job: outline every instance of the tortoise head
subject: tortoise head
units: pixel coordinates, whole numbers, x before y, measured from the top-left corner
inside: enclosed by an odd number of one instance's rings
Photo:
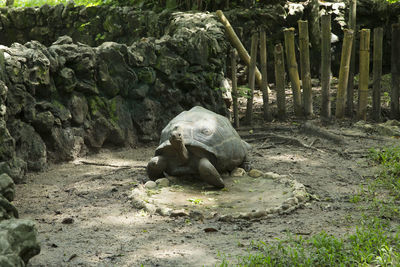
[[[179,149],[183,146],[184,146],[183,131],[182,127],[176,126],[173,130],[170,135],[169,140],[171,144],[174,148]]]

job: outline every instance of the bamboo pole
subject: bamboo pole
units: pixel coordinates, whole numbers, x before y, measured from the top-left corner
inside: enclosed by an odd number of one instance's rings
[[[255,73],[257,57],[258,35],[257,31],[256,32],[252,34],[251,47],[251,58],[249,70],[249,85],[250,91],[248,95],[247,101],[246,112],[246,116],[245,120],[247,125],[252,125],[253,119],[253,99],[254,95],[255,79]]]
[[[359,67],[360,71],[359,78],[359,103],[358,107],[357,118],[362,120],[366,120],[366,113],[368,101],[368,94],[369,72],[370,46],[370,29],[362,29],[360,32],[360,39],[359,62]]]
[[[331,119],[331,110],[330,91],[331,69],[331,14],[326,14],[321,17],[321,77],[321,87],[322,95],[321,112],[321,116],[327,119]]]
[[[281,43],[275,45],[274,52],[274,56],[275,62],[274,60],[275,74],[275,80],[277,96],[277,101],[278,117],[281,121],[286,119],[285,95],[285,75],[284,58],[283,47]]]
[[[379,27],[374,29],[373,55],[373,90],[372,113],[372,118],[376,121],[381,121],[381,89],[382,67],[382,57],[383,35],[383,28]]]
[[[230,23],[221,10],[217,10],[216,13],[221,22],[224,26],[227,34],[231,43],[237,50],[240,57],[245,63],[248,67],[250,66],[250,62],[251,60],[249,55],[247,51],[236,34],[232,27]],[[255,76],[257,83],[257,84],[260,88],[262,85],[262,76],[260,72],[256,66],[255,72]]]
[[[284,30],[285,47],[285,51],[287,64],[291,86],[293,94],[293,103],[295,115],[299,117],[303,115],[301,101],[301,93],[299,75],[298,70],[298,66],[296,60],[294,45],[294,28],[288,28]]]
[[[263,98],[263,117],[265,121],[270,121],[272,120],[269,109],[269,102],[268,89],[267,68],[267,46],[265,29],[261,29],[260,34],[260,61],[261,65],[262,83],[261,89]]]
[[[349,67],[350,63],[352,44],[353,35],[353,31],[349,29],[344,29],[344,38],[342,47],[341,60],[339,75],[339,81],[336,100],[336,112],[335,114],[336,118],[343,118],[345,109],[346,89],[348,82]]]
[[[392,84],[391,101],[391,119],[400,119],[399,99],[400,89],[400,23],[392,24],[392,34],[391,65]]]
[[[304,116],[311,116],[313,113],[312,89],[311,78],[310,68],[309,45],[308,21],[298,20],[299,34],[300,58],[301,73],[301,77],[303,90],[303,96]]]
[[[352,52],[351,53],[350,65],[348,81],[347,86],[347,101],[346,112],[347,116],[348,116],[352,117],[353,113],[354,105],[354,77],[355,71],[356,49],[356,42],[357,40],[355,36],[353,36]],[[349,29],[353,30],[353,31],[356,35],[356,18],[357,0],[350,0],[349,7],[349,16],[348,21]]]
[[[232,76],[231,74],[232,82],[232,94],[233,108],[234,126],[235,128],[239,128],[239,119],[238,104],[238,100],[237,81],[237,53],[236,49],[232,49],[231,54],[231,64]]]

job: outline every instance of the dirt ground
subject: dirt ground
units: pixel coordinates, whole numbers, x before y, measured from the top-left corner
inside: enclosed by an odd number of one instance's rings
[[[113,150],[103,150],[98,154],[77,159],[73,162],[50,166],[47,172],[28,174],[26,184],[17,185],[15,204],[22,218],[29,218],[36,221],[41,248],[41,253],[30,260],[29,266],[213,266],[221,261],[221,255],[233,260],[238,255],[246,255],[253,241],[271,242],[276,238],[283,238],[289,233],[307,236],[323,231],[340,236],[354,230],[354,220],[362,213],[350,200],[376,171],[375,167],[369,164],[366,156],[370,148],[394,145],[399,140],[358,129],[347,121],[323,127],[316,119],[314,125],[329,132],[331,136],[303,129],[301,121],[281,123],[256,123],[257,127],[240,129],[239,134],[253,146],[250,156],[253,168],[266,172],[272,172],[292,178],[305,185],[307,192],[313,196],[307,203],[290,213],[253,219],[237,219],[228,222],[219,220],[218,209],[212,217],[197,218],[189,216],[175,217],[163,216],[135,208],[129,196],[133,189],[148,181],[145,170],[146,163],[153,155],[156,144],[143,145],[133,149]]]

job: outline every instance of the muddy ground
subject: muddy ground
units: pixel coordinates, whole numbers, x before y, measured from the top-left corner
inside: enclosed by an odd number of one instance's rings
[[[50,166],[47,172],[28,174],[26,184],[17,185],[15,204],[22,218],[29,218],[36,221],[42,250],[40,254],[31,259],[28,266],[213,266],[219,263],[223,255],[234,262],[236,255],[247,255],[253,241],[273,242],[276,238],[283,238],[291,233],[306,237],[323,231],[340,236],[354,230],[354,223],[363,213],[350,200],[376,172],[376,167],[369,164],[366,156],[370,148],[394,145],[398,139],[358,129],[349,121],[323,126],[315,119],[314,125],[329,132],[339,139],[302,128],[303,121],[258,123],[252,128],[242,128],[238,133],[253,146],[250,156],[253,167],[264,172],[272,172],[289,177],[305,185],[307,191],[313,198],[289,214],[277,214],[255,219],[237,219],[227,222],[219,220],[218,209],[213,216],[199,217],[171,217],[152,214],[144,210],[135,208],[129,196],[133,189],[148,181],[145,170],[146,163],[153,155],[156,144],[145,145],[130,149],[116,150],[103,149],[100,153],[77,159],[73,162]]]

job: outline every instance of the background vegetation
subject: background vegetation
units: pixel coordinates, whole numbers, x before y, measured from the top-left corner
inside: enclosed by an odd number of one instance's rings
[[[162,9],[166,8],[170,9],[189,10],[210,10],[243,7],[248,8],[252,6],[259,6],[265,4],[272,4],[282,2],[281,0],[74,0],[73,2],[77,5],[93,6],[94,5],[107,5],[130,6],[135,6],[139,8],[152,9]],[[6,2],[10,5],[18,7],[39,6],[46,4],[51,5],[63,4],[65,5],[72,0],[52,0],[48,1],[42,0],[0,0],[0,6],[6,6]],[[395,3],[400,1],[400,0],[373,0],[376,2],[384,2]]]

